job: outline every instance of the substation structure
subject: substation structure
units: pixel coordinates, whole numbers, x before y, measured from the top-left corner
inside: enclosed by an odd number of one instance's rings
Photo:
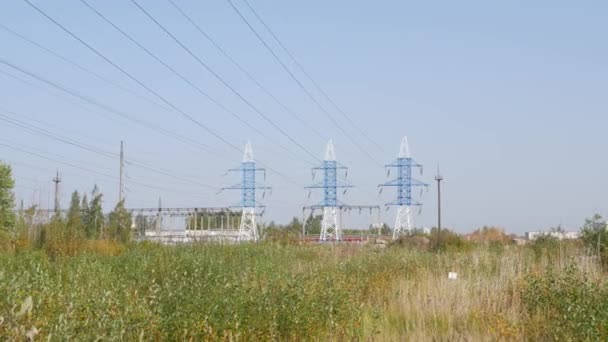
[[[165,244],[177,244],[199,242],[210,242],[233,243],[238,241],[239,228],[242,212],[231,207],[194,207],[192,208],[156,208],[128,209],[132,214],[133,229],[136,233],[138,241],[153,241]]]
[[[335,207],[337,214],[337,226],[340,230],[340,240],[334,239],[333,241],[354,242],[364,242],[370,240],[370,233],[363,234],[363,230],[360,234],[353,234],[347,235],[342,233],[342,217],[344,213],[349,213],[354,210],[360,214],[364,211],[369,211],[371,217],[374,213],[375,210],[376,215],[376,223],[371,225],[379,229],[382,227],[381,214],[381,207],[377,205],[340,205]],[[303,223],[302,224],[302,239],[308,241],[331,241],[333,240],[322,240],[322,234],[318,235],[311,235],[307,233],[307,218],[313,217],[316,210],[324,209],[323,205],[314,205],[312,206],[304,206],[302,212]]]
[[[397,239],[400,235],[409,234],[413,231],[412,207],[422,207],[422,203],[413,200],[412,193],[412,189],[416,187],[423,188],[428,188],[428,184],[422,182],[416,179],[412,178],[412,169],[419,169],[422,176],[423,170],[423,166],[412,159],[409,149],[407,137],[404,137],[401,143],[399,155],[397,159],[390,164],[386,164],[387,172],[387,177],[390,176],[390,170],[395,169],[397,173],[397,177],[385,183],[379,185],[381,193],[384,187],[397,187],[397,197],[395,201],[386,203],[386,206],[397,206],[397,213],[393,230],[393,239]]]
[[[323,164],[312,169],[314,179],[317,171],[321,171],[323,175],[323,180],[305,188],[310,189],[323,189],[323,202],[319,204],[310,206],[303,206],[303,238],[306,238],[306,211],[310,209],[310,216],[312,217],[315,210],[322,210],[323,214],[319,242],[338,241],[342,241],[343,237],[341,223],[341,215],[344,210],[360,209],[358,210],[368,209],[372,212],[375,208],[380,214],[380,206],[350,206],[343,203],[338,199],[338,189],[344,189],[342,194],[345,194],[348,188],[354,187],[350,183],[338,181],[338,170],[344,170],[344,178],[346,179],[348,174],[346,167],[338,164],[335,153],[335,148],[332,140],[330,139],[327,144]]]

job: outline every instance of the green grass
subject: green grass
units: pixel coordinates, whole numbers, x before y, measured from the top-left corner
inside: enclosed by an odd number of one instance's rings
[[[164,247],[144,244],[128,248],[120,255],[112,256],[96,253],[50,259],[42,252],[28,251],[12,255],[0,255],[0,340],[22,340],[35,326],[38,340],[235,340],[249,341],[270,340],[509,340],[551,339],[570,340],[606,338],[608,291],[602,280],[604,276],[593,259],[585,257],[580,250],[566,250],[544,256],[528,248],[509,246],[503,249],[479,248],[444,253],[420,252],[397,246],[386,249],[349,246],[306,246],[270,244],[231,246]],[[458,271],[458,281],[447,281],[447,271]],[[31,295],[33,305],[30,312],[22,303]],[[550,318],[544,318],[542,312],[551,312]]]

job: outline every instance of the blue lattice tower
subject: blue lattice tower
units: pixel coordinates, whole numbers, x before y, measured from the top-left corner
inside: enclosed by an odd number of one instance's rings
[[[256,206],[256,190],[261,189],[265,190],[271,188],[257,183],[256,182],[256,172],[265,172],[265,169],[257,168],[253,158],[253,154],[250,142],[247,142],[244,152],[243,160],[240,167],[235,169],[228,170],[241,172],[241,183],[223,189],[233,190],[236,189],[241,190],[241,196],[242,218],[239,226],[238,241],[258,241],[260,237],[256,220],[256,209],[264,206]]]
[[[348,188],[353,186],[338,181],[338,170],[342,169],[346,170],[347,168],[343,166],[339,166],[336,160],[334,146],[332,140],[329,140],[326,149],[325,157],[322,166],[313,168],[313,172],[320,170],[323,172],[323,181],[319,183],[306,187],[312,189],[323,189],[323,202],[318,205],[311,206],[311,210],[318,209],[323,209],[323,217],[320,237],[320,241],[340,241],[342,236],[338,213],[339,208],[341,205],[337,194],[338,188]]]
[[[411,233],[413,228],[411,208],[415,206],[423,206],[420,202],[414,201],[412,195],[412,189],[415,187],[428,187],[428,184],[422,182],[412,177],[412,170],[418,168],[422,175],[422,165],[414,161],[411,157],[408,144],[407,137],[403,137],[401,144],[399,156],[396,161],[385,166],[390,169],[396,169],[398,177],[378,186],[383,187],[397,187],[397,201],[385,204],[398,207],[395,225],[393,231],[393,240],[401,235]]]

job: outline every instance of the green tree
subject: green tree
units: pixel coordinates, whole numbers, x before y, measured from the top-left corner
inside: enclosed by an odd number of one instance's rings
[[[302,228],[302,224],[297,217],[293,217],[291,222],[287,225],[285,227],[286,230],[293,234],[301,234]]]
[[[321,230],[322,215],[315,215],[314,217],[310,215],[306,221],[306,235],[310,234],[314,235],[316,234],[320,234]]]
[[[87,238],[94,239],[102,237],[102,231],[104,224],[104,220],[102,204],[102,200],[103,194],[99,193],[99,189],[96,184],[92,191],[91,196],[91,200],[88,206],[87,220],[85,230]]]
[[[89,233],[88,228],[90,224],[90,210],[89,205],[88,198],[86,193],[84,193],[82,197],[81,204],[81,211],[82,229],[85,234],[86,237],[89,238],[88,231]]]
[[[74,191],[72,195],[69,209],[67,215],[67,226],[75,229],[81,231],[83,224],[80,197],[77,191]]]
[[[15,233],[15,213],[13,212],[14,206],[14,195],[12,191],[14,186],[14,181],[12,177],[12,171],[10,166],[1,162],[0,163],[0,251],[10,249],[11,241],[14,237]]]
[[[581,231],[581,237],[586,247],[595,254],[598,255],[604,268],[608,268],[608,228],[606,220],[600,214],[596,214],[592,217],[586,219]]]
[[[116,206],[113,212],[110,213],[109,217],[109,221],[108,236],[110,239],[124,243],[128,243],[131,238],[131,230],[132,222],[131,213],[127,211],[124,204],[124,200],[121,200]]]
[[[14,228],[15,220],[15,213],[13,212],[14,206],[14,195],[12,191],[14,186],[14,181],[12,177],[12,171],[10,166],[1,162],[0,163],[0,230],[3,230],[8,233],[10,231]]]

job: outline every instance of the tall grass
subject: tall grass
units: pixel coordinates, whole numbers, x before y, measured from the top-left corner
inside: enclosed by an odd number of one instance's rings
[[[537,254],[533,249],[508,246],[502,249],[479,247],[472,250],[435,253],[396,246],[386,249],[346,246],[304,246],[273,244],[226,246],[165,247],[144,244],[103,254],[96,247],[76,256],[48,258],[43,252],[28,251],[0,258],[0,339],[24,339],[29,335],[41,340],[236,340],[249,341],[272,340],[378,340],[382,341],[579,339],[579,327],[587,318],[595,320],[583,327],[586,338],[605,337],[606,315],[588,306],[599,303],[608,309],[608,292],[601,280],[603,276],[594,259],[586,257],[576,249],[560,249],[558,253]],[[571,305],[577,305],[577,314],[571,317],[566,314]],[[458,272],[458,280],[447,280],[448,271]],[[560,324],[564,316],[579,323]],[[555,325],[567,326],[558,334],[554,333]],[[551,312],[551,323],[543,317],[542,312]],[[592,284],[578,292],[574,290],[582,284]],[[561,297],[568,297],[570,301],[554,302]]]

